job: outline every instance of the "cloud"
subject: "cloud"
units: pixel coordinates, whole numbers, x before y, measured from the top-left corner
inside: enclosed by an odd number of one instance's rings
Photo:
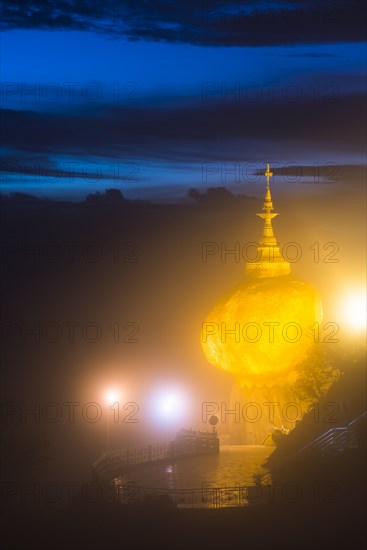
[[[307,0],[287,0],[268,2],[218,0],[180,0],[175,2],[164,0],[147,0],[140,2],[133,0],[65,0],[61,3],[50,0],[1,0],[3,29],[52,29],[89,31],[107,34],[113,37],[123,37],[132,41],[144,40],[194,44],[204,46],[261,46],[309,43],[350,42],[365,41],[365,29],[366,3],[358,0],[341,0],[337,2],[311,2]]]
[[[364,125],[365,102],[363,94],[336,97],[334,102],[321,101],[316,103],[313,98],[295,103],[243,103],[228,105],[215,101],[208,105],[199,102],[183,108],[163,109],[144,107],[99,106],[87,112],[63,114],[26,111],[5,110],[1,112],[3,124],[3,146],[14,154],[39,155],[47,158],[56,155],[66,155],[82,159],[101,158],[110,159],[127,158],[160,160],[167,162],[192,162],[206,160],[221,155],[223,159],[235,160],[239,152],[232,148],[234,142],[253,141],[252,150],[245,154],[257,153],[261,142],[288,143],[291,149],[320,151],[343,148],[347,151],[362,152],[365,146]]]
[[[286,54],[282,55],[285,57],[304,58],[316,58],[314,59],[323,58],[336,58],[340,57],[340,55],[327,53],[309,52],[303,52],[305,53],[291,54]]]
[[[365,147],[364,124],[365,101],[362,95],[339,96],[336,103],[315,103],[310,100],[294,104],[239,104],[227,105],[216,102],[209,106],[200,102],[180,108],[128,107],[112,105],[100,105],[86,111],[68,113],[3,110],[0,114],[3,124],[3,146],[5,153],[0,169],[4,188],[22,189],[26,185],[29,192],[47,194],[60,188],[71,196],[77,194],[79,198],[94,190],[107,187],[120,187],[131,192],[131,197],[175,197],[184,195],[183,188],[234,185],[255,181],[252,175],[259,168],[262,175],[264,162],[271,162],[276,173],[293,182],[292,162],[297,164],[294,174],[313,182],[329,181],[331,175],[336,175],[337,183],[350,180],[349,176],[342,178],[339,168],[335,168],[334,163],[353,162],[364,155]],[[286,168],[285,174],[278,171],[277,166]]]

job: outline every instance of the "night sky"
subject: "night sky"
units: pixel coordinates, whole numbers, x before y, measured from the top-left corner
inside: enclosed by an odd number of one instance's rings
[[[364,23],[365,3],[361,1],[305,1],[297,0],[244,2],[188,1],[43,1],[21,0],[1,3],[3,11],[1,50],[3,140],[2,187],[4,193],[15,191],[56,198],[81,199],[89,192],[112,187],[121,189],[127,197],[159,200],[180,200],[189,188],[225,185],[236,192],[254,192],[257,171],[268,161],[281,167],[282,176],[289,175],[290,166],[298,166],[297,178],[285,181],[314,183],[316,172],[305,167],[325,167],[321,178],[335,175],[332,166],[363,164],[365,157],[363,113],[364,108],[366,48]]]

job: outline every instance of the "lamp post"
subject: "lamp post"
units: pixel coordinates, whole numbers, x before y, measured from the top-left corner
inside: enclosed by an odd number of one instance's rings
[[[111,407],[115,405],[115,403],[118,403],[118,394],[117,390],[113,389],[111,389],[106,392],[105,397],[106,408],[107,416],[107,423],[106,446],[106,451],[109,452],[110,448],[110,421]]]

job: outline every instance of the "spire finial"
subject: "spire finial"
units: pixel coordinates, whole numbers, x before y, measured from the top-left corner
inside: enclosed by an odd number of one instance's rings
[[[274,176],[273,175],[273,174],[270,170],[270,164],[267,164],[267,166],[266,171],[264,175],[266,176],[267,182],[267,187],[271,186],[270,185],[270,177]]]
[[[265,173],[266,181],[266,189],[265,198],[264,202],[263,209],[264,210],[269,213],[274,210],[271,196],[270,187],[270,179],[273,175],[273,174],[270,170],[270,164],[265,165],[267,166]]]
[[[259,213],[256,215],[264,220],[263,235],[257,248],[260,256],[256,262],[249,262],[247,265],[247,271],[259,277],[270,277],[288,274],[290,271],[290,264],[284,260],[280,251],[279,246],[273,232],[272,221],[279,214],[274,212],[270,188],[270,179],[273,175],[270,169],[270,164],[267,164],[265,173],[266,181],[266,189],[263,207],[264,213]]]

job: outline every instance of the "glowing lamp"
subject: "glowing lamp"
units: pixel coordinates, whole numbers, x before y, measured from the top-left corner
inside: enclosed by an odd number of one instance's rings
[[[361,332],[366,329],[366,290],[353,290],[343,296],[340,306],[340,316],[343,321],[343,323],[351,332]]]
[[[105,403],[108,405],[112,405],[117,402],[118,402],[119,398],[119,392],[115,389],[109,389],[111,390],[107,390],[105,394]]]
[[[169,423],[182,419],[187,410],[187,400],[183,392],[176,389],[167,389],[156,394],[153,401],[153,415],[158,422]]]

